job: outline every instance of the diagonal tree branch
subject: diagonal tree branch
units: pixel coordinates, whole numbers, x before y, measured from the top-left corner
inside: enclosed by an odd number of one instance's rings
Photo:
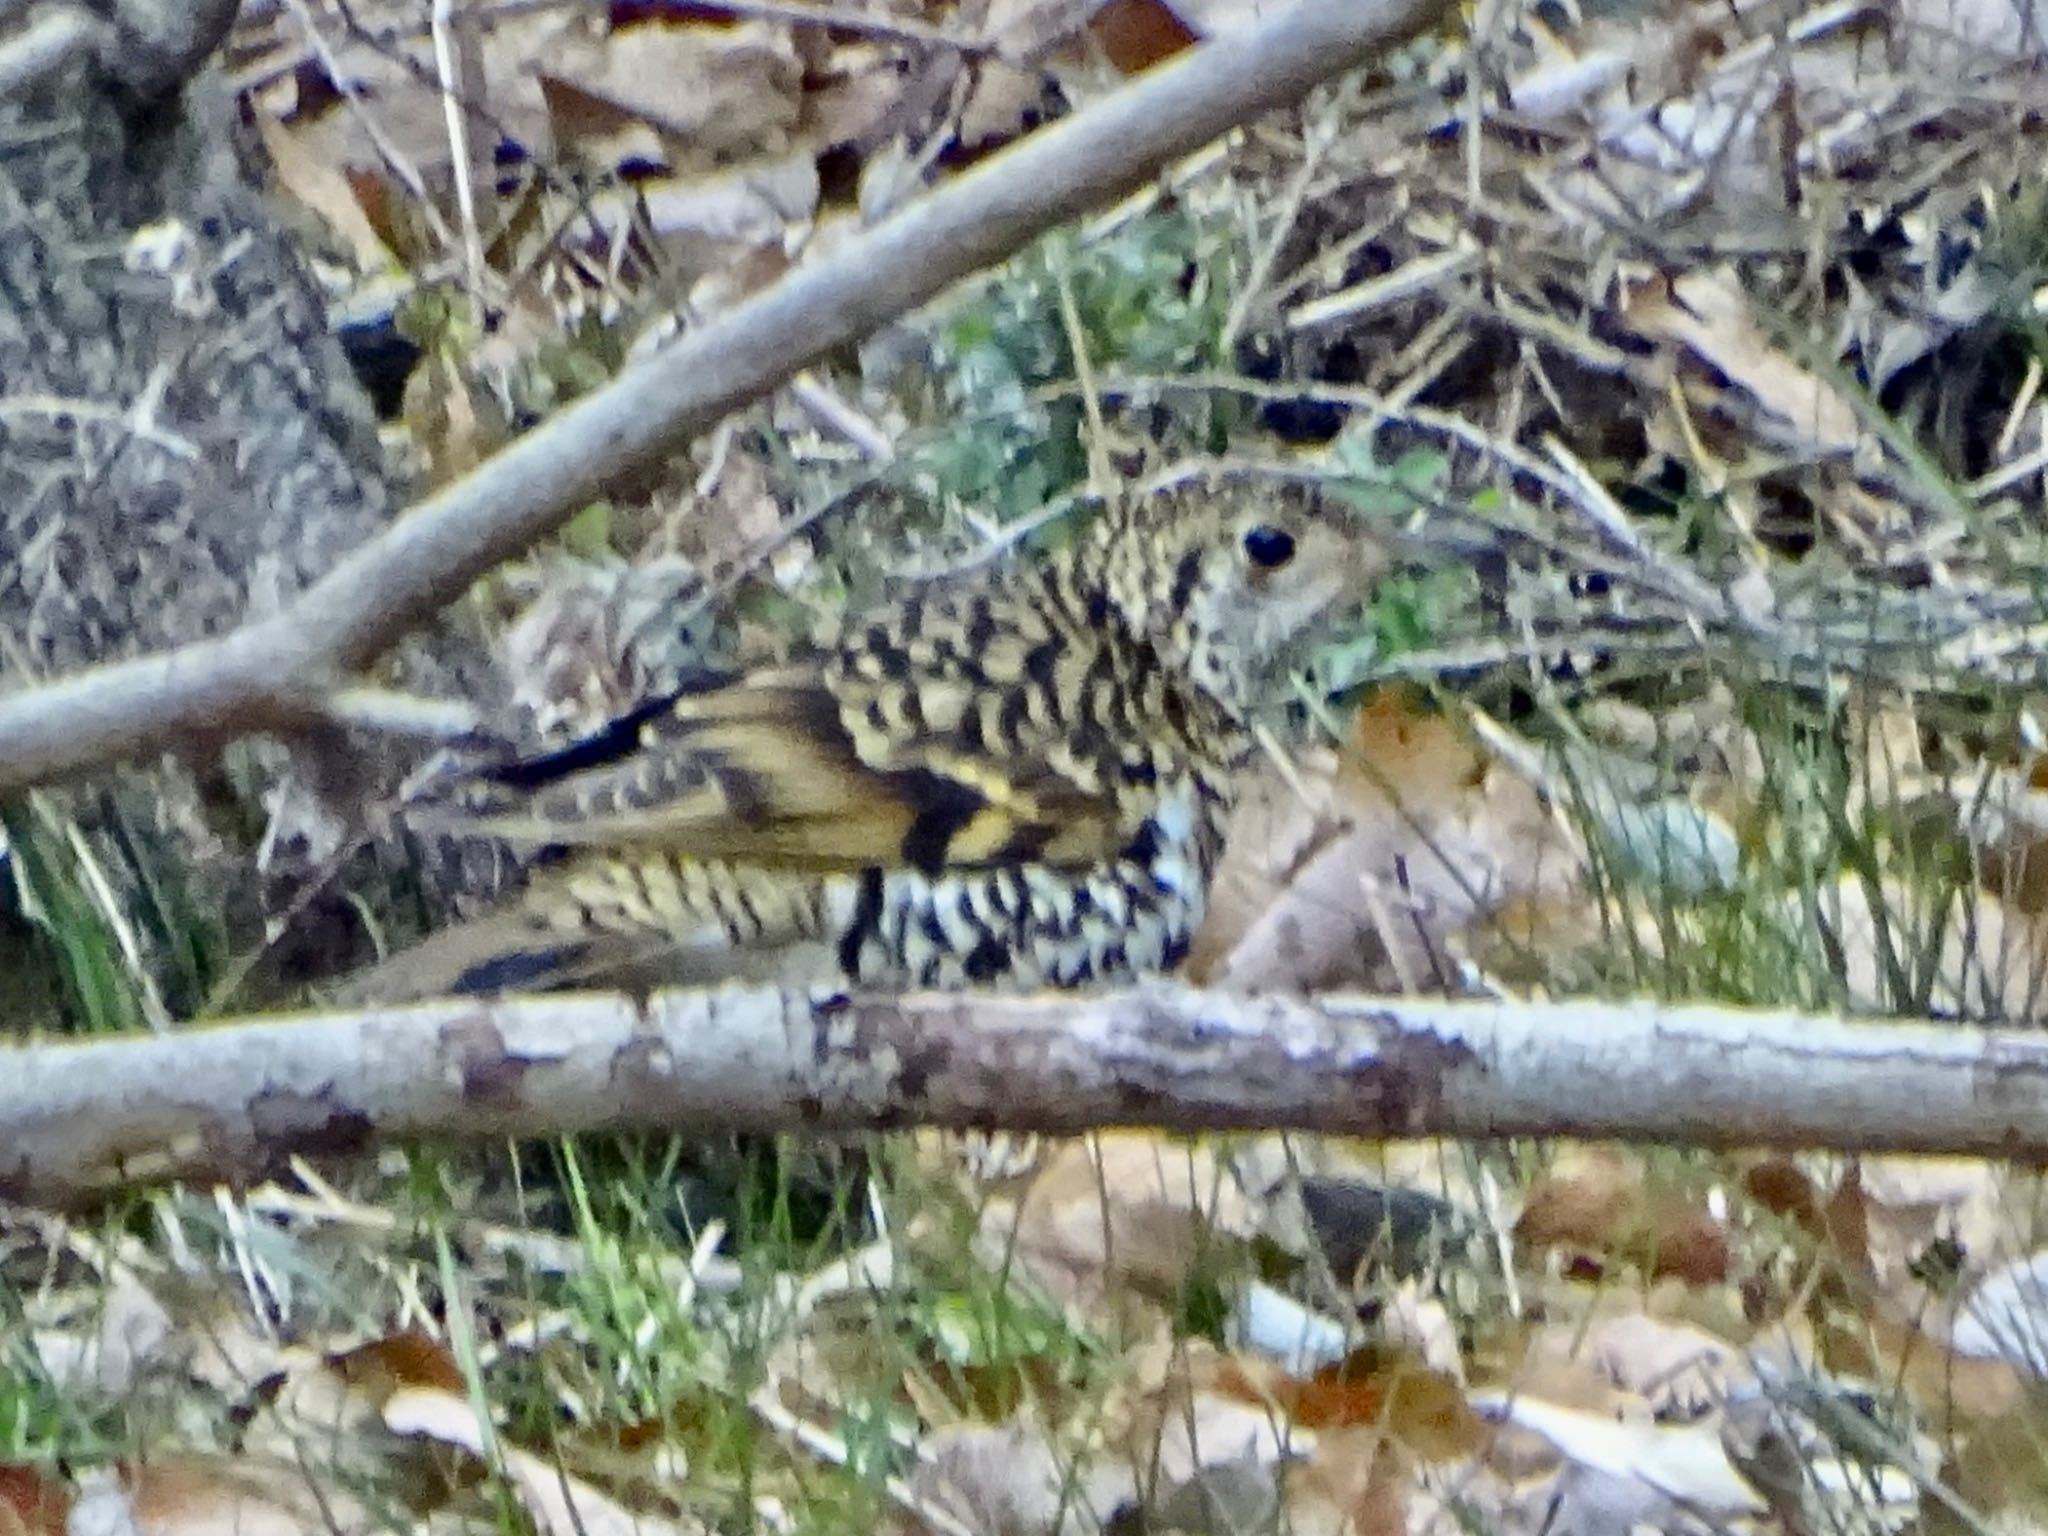
[[[259,1019],[174,1034],[0,1048],[0,1199],[76,1203],[139,1180],[253,1180],[295,1152],[352,1151],[388,1138],[540,1136],[592,1130],[848,1132],[908,1124],[1069,1132],[1136,1123],[1177,1129],[1280,1128],[1369,1136],[1544,1134],[1689,1143],[2048,1156],[2048,1034],[1645,1002],[1525,1004],[1368,997],[1244,998],[1165,984],[1105,995],[825,997],[758,989],[674,990],[643,1000],[596,994]]]
[[[1260,112],[1289,102],[1421,24],[1443,0],[1304,0],[1271,20],[1186,54],[1096,105],[1036,134],[839,248],[560,413],[372,539],[275,617],[180,651],[94,668],[43,687],[0,697],[0,792],[175,744],[262,729],[288,729],[317,711],[320,697],[494,565],[532,544],[618,473],[643,467],[811,364],[1017,249],[1038,233],[1136,187],[1159,168]]]

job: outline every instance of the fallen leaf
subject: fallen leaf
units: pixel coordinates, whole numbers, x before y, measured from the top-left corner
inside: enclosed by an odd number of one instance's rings
[[[1762,1514],[1767,1507],[1753,1486],[1733,1467],[1722,1444],[1718,1424],[1712,1421],[1675,1427],[1636,1422],[1622,1422],[1545,1403],[1523,1392],[1497,1400],[1503,1417],[1542,1436],[1578,1467],[1646,1489],[1684,1510],[1713,1520]]]
[[[1851,1325],[1826,1337],[1828,1364],[1838,1375],[1899,1383],[1906,1391],[1920,1422],[1945,1435],[1955,1426],[1996,1422],[2015,1411],[2039,1385],[2031,1374],[2003,1358],[1985,1358],[1959,1351],[1942,1331],[1940,1315],[1924,1307],[1908,1313],[1882,1296],[1866,1301]]]
[[[300,138],[267,114],[257,114],[257,126],[280,188],[320,220],[330,235],[349,252],[360,272],[380,272],[395,266],[395,257],[358,196],[360,181],[349,175],[343,166],[308,147]]]
[[[1185,1481],[1203,1469],[1237,1463],[1268,1465],[1303,1454],[1315,1444],[1315,1433],[1295,1424],[1278,1393],[1298,1385],[1260,1358],[1226,1353],[1203,1341],[1179,1341],[1162,1338],[1133,1353],[1130,1362],[1130,1398],[1122,1447],[1138,1466],[1152,1469],[1161,1486]]]
[[[698,165],[735,153],[772,153],[787,146],[800,120],[801,65],[786,28],[752,23],[730,28],[651,21],[620,28],[602,38],[578,37],[542,58],[540,78],[566,85],[652,126],[669,142],[673,163]]]
[[[1488,757],[1442,716],[1424,713],[1406,690],[1388,688],[1359,711],[1345,753],[1310,755],[1297,764],[1293,782],[1270,772],[1251,787],[1228,838],[1207,918],[1189,961],[1190,974],[1207,985],[1243,991],[1312,990],[1344,985],[1430,989],[1458,983],[1453,942],[1517,898],[1558,897],[1575,890],[1583,855],[1525,780]]]
[[[1728,1278],[1732,1260],[1727,1232],[1700,1201],[1649,1181],[1640,1163],[1611,1148],[1580,1147],[1566,1151],[1530,1185],[1515,1232],[1518,1245],[1534,1252],[1563,1247],[1594,1258],[1638,1265],[1651,1277],[1674,1276],[1696,1285],[1717,1283]]]
[[[981,1536],[1056,1536],[1062,1532],[1106,1529],[1119,1509],[1136,1501],[1138,1486],[1128,1464],[1116,1461],[1080,1463],[1057,1452],[1041,1429],[1022,1421],[995,1426],[967,1425],[938,1431],[926,1437],[910,1487],[920,1499],[941,1508]]]
[[[805,227],[817,210],[820,186],[814,158],[807,153],[759,161],[711,175],[658,177],[636,182],[632,193],[644,210],[647,227],[671,245],[687,240],[698,242],[696,250],[718,245],[785,248],[793,244],[791,229]],[[602,211],[606,201],[598,198],[592,205]],[[701,256],[690,265],[701,268],[706,264]]]
[[[1973,1267],[1989,1264],[2008,1251],[2014,1234],[2013,1213],[2031,1203],[2034,1191],[2017,1187],[2013,1170],[1985,1159],[1961,1156],[1866,1155],[1857,1159],[1854,1172],[1862,1201],[1868,1257],[1877,1283],[1896,1295],[1930,1244],[1938,1240],[1958,1244]]]
[[[1169,1301],[1193,1274],[1202,1255],[1227,1238],[1247,1239],[1256,1232],[1256,1213],[1208,1147],[1139,1132],[1118,1132],[1064,1143],[1049,1156],[1017,1202],[991,1200],[984,1213],[979,1243],[997,1262],[1015,1262],[1065,1304],[1096,1315],[1105,1307]]]
[[[251,1456],[192,1456],[158,1458],[81,1477],[71,1530],[132,1531],[135,1536],[349,1536],[365,1536],[377,1526],[368,1509],[344,1488],[323,1475],[320,1466]]]
[[[373,1405],[382,1403],[399,1391],[426,1387],[460,1395],[467,1384],[458,1362],[447,1346],[417,1331],[393,1333],[327,1358],[338,1378]]]
[[[1088,33],[1118,70],[1127,75],[1138,73],[1190,47],[1203,35],[1191,26],[1186,0],[1176,4],[1165,0],[1107,0],[1088,21]]]
[[[1693,271],[1667,282],[1662,279],[1641,285],[1623,303],[1624,318],[1643,334],[1681,345],[1746,392],[1762,408],[1767,424],[1791,444],[1831,453],[1853,450],[1859,438],[1859,423],[1853,408],[1826,382],[1791,359],[1763,334],[1732,272]]]
[[[177,1336],[171,1317],[156,1297],[131,1274],[118,1270],[92,1307],[89,1332],[78,1327],[36,1330],[33,1341],[37,1356],[51,1385],[67,1392],[85,1391],[117,1397],[132,1390],[139,1376],[182,1352],[184,1341]]]
[[[370,29],[338,26],[322,21],[325,53],[339,77],[312,102],[302,87],[285,127],[301,151],[318,162],[350,172],[385,168],[387,149],[431,182],[446,174],[450,161],[448,121],[429,36],[424,28],[373,35]],[[494,147],[502,139],[537,154],[549,148],[548,119],[533,61],[605,47],[604,31],[595,17],[583,12],[544,7],[496,14],[477,34],[477,60],[489,104],[489,119],[473,118],[469,127],[480,143]],[[357,97],[353,106],[344,101],[344,91]]]
[[[499,1441],[496,1460],[524,1510],[542,1536],[697,1536],[703,1527],[629,1510],[559,1465]],[[397,1435],[421,1437],[488,1459],[489,1440],[467,1398],[434,1388],[406,1388],[393,1395],[383,1409],[384,1425]]]
[[[0,1536],[66,1536],[68,1518],[73,1499],[71,1488],[44,1468],[24,1464],[0,1463]]]
[[[1969,1507],[1986,1515],[1985,1529],[2030,1536],[2048,1529],[2048,1459],[2040,1451],[2048,1441],[2048,1424],[2038,1392],[2014,1404],[2012,1411],[1977,1427],[1955,1447],[1950,1463],[1943,1468],[1944,1480]]]
[[[1304,1465],[1290,1469],[1284,1488],[1284,1514],[1277,1528],[1302,1536],[1434,1536],[1461,1528],[1464,1522],[1429,1519],[1429,1498],[1418,1487],[1417,1458],[1398,1441],[1371,1428],[1360,1427],[1321,1434]],[[1472,1478],[1461,1470],[1455,1480],[1460,1511],[1468,1515],[1474,1511]],[[1503,1529],[1498,1525],[1481,1522],[1476,1529]]]
[[[972,151],[995,147],[1020,136],[1028,128],[1032,115],[1041,109],[1046,95],[1046,78],[1041,70],[990,60],[975,73],[971,90],[960,111],[955,134],[961,147]]]
[[[1754,1373],[1743,1354],[1732,1345],[1700,1328],[1635,1312],[1602,1321],[1588,1340],[1593,1363],[1623,1390],[1644,1399],[1660,1417],[1697,1417],[1728,1399],[1731,1389],[1754,1382]]]

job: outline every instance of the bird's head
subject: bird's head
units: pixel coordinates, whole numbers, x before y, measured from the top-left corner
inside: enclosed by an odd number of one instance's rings
[[[1247,714],[1261,685],[1303,635],[1344,605],[1364,599],[1387,561],[1358,518],[1325,504],[1311,484],[1239,472],[1197,471],[1164,483],[1101,518],[1080,558],[1097,571],[1100,589],[1129,628],[1150,642],[1168,668],[1186,676],[1235,715]]]

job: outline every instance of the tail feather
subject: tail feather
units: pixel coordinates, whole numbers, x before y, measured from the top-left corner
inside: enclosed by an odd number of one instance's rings
[[[340,1006],[391,1004],[448,996],[469,996],[593,987],[639,988],[738,981],[802,985],[831,980],[837,975],[836,935],[846,922],[854,896],[849,881],[765,875],[697,861],[592,859],[546,876],[506,908],[448,927],[344,981],[331,995]]]

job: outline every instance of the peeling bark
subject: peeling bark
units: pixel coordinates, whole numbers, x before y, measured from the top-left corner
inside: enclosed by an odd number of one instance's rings
[[[172,1179],[245,1183],[274,1173],[291,1154],[349,1152],[386,1139],[527,1137],[599,1130],[691,1133],[788,1130],[838,1134],[913,1124],[1068,1133],[1130,1123],[1182,1130],[1278,1127],[1367,1137],[1550,1135],[1692,1143],[2048,1156],[2048,1035],[1657,1003],[1523,1005],[1364,997],[1246,999],[1163,985],[1097,995],[844,997],[737,988],[664,992],[644,1000],[597,994],[256,1019],[169,1036],[27,1046],[0,1052],[0,1198],[43,1204],[79,1203],[131,1183]]]

